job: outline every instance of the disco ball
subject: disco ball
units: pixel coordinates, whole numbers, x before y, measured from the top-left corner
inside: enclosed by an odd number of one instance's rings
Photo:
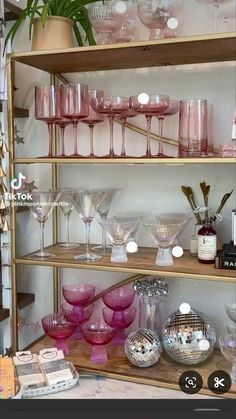
[[[216,334],[212,326],[208,321],[203,314],[194,309],[189,306],[189,313],[184,313],[178,310],[171,315],[166,322],[162,334],[162,342],[164,348],[170,357],[181,364],[190,365],[194,365],[204,362],[212,353],[216,340]]]
[[[148,329],[139,329],[136,331],[130,333],[126,339],[125,344],[125,351],[126,355],[130,362],[136,366],[141,367],[149,367],[155,364],[158,360],[162,351],[162,347],[159,339],[156,333]]]

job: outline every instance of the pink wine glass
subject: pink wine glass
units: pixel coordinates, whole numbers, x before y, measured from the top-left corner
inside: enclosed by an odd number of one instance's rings
[[[115,156],[114,147],[113,131],[114,125],[114,121],[115,117],[129,110],[129,98],[125,97],[117,96],[109,96],[107,97],[103,97],[92,100],[92,106],[95,111],[99,113],[107,116],[109,120],[110,130],[110,151],[108,155],[104,156],[109,158],[120,157],[116,155]]]
[[[89,113],[89,103],[88,86],[84,84],[67,84],[61,86],[61,113],[62,117],[70,120],[73,126],[74,136],[74,152],[71,156],[78,157],[83,157],[82,155],[78,154],[77,135],[78,122],[87,117]]]
[[[64,354],[68,355],[69,351],[68,347],[67,340],[74,332],[76,328],[76,323],[71,321],[66,320],[66,319],[62,313],[54,313],[46,315],[42,318],[42,325],[44,330],[47,335],[55,340],[55,345],[58,350],[63,350]]]
[[[124,344],[126,339],[125,330],[127,328],[132,324],[134,320],[136,315],[136,311],[137,311],[135,307],[131,307],[126,310],[123,311],[123,318],[118,318],[120,319],[115,318],[114,311],[113,311],[108,308],[103,308],[103,316],[106,323],[117,330],[113,339],[113,344],[118,344],[116,345]]]
[[[108,325],[106,323],[103,319],[99,318],[92,318],[87,321],[82,323],[81,324],[81,333],[86,342],[92,345],[92,349],[91,360],[94,363],[107,363],[108,359],[106,348],[106,345],[111,342],[115,334],[116,330]]]
[[[87,321],[91,316],[93,312],[94,305],[92,304],[89,305],[83,308],[83,312],[74,311],[74,307],[66,302],[61,305],[61,309],[63,314],[66,319],[67,320],[73,323],[76,323],[76,328],[72,336],[72,338],[78,340],[82,338],[80,330],[80,325],[83,321]]]
[[[124,310],[125,310],[130,307],[134,300],[135,294],[135,292],[132,286],[128,284],[122,287],[120,287],[107,293],[102,296],[102,299],[105,305],[109,308],[114,311],[113,320],[119,322],[125,322]]]
[[[130,97],[130,107],[136,112],[145,115],[147,124],[147,134],[146,153],[143,157],[147,158],[152,157],[151,146],[151,124],[153,116],[157,116],[168,108],[169,104],[169,96],[163,95],[149,95],[145,93],[142,93],[137,96]]]
[[[84,306],[87,306],[92,300],[94,296],[95,292],[95,286],[87,284],[70,284],[62,287],[62,292],[65,299],[69,304],[73,305],[73,313],[74,313],[81,318],[83,317],[84,310]]]
[[[61,116],[57,105],[57,101],[59,101],[59,94],[58,90],[55,86],[51,85],[36,85],[35,88],[35,118],[42,121],[46,123],[48,127],[49,143],[49,148],[48,157],[52,157],[52,128],[55,123],[59,121]]]
[[[135,111],[129,108],[126,112],[122,113],[118,118],[121,122],[122,128],[122,141],[121,152],[120,157],[128,157],[126,154],[126,123],[128,118],[130,118],[134,117],[138,115]]]
[[[171,116],[176,114],[179,112],[180,106],[180,101],[175,100],[171,100],[170,99],[168,108],[165,111],[158,115],[157,116],[158,121],[159,125],[159,141],[158,152],[157,157],[171,157],[166,155],[163,152],[163,132],[164,120],[167,116]]]
[[[88,90],[89,96],[89,113],[87,117],[87,118],[81,120],[81,122],[87,125],[88,125],[90,132],[90,153],[88,157],[92,157],[90,158],[97,157],[94,153],[94,139],[93,141],[94,133],[94,129],[95,125],[96,125],[103,122],[105,118],[104,117],[104,116],[94,111],[91,104],[92,104],[92,100],[95,99],[100,98],[104,96],[104,94],[103,90],[95,89],[90,89]]]
[[[58,156],[59,157],[64,157],[66,156],[65,151],[65,130],[68,125],[72,124],[72,122],[61,115],[61,86],[58,86],[56,87],[58,100],[56,102],[57,110],[57,114],[60,115],[60,118],[54,123],[59,127],[60,131],[60,137],[61,142],[60,153]]]

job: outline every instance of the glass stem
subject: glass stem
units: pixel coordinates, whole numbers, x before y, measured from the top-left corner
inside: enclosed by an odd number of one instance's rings
[[[44,224],[45,224],[44,222],[40,222],[40,252],[42,256],[44,253]]]
[[[66,233],[66,243],[69,244],[70,242],[70,235],[69,226],[69,222],[70,214],[66,214],[65,217]]]
[[[61,125],[60,127],[61,135],[61,156],[65,156],[65,125]]]
[[[163,136],[163,132],[164,118],[158,118],[159,128],[159,139],[158,152],[158,156],[163,156],[163,144],[162,140]]]
[[[52,157],[52,124],[50,123],[48,123],[48,130],[49,142],[49,146],[48,157]]]
[[[114,118],[113,116],[109,116],[110,133],[110,153],[109,151],[110,157],[114,157],[114,145],[113,134]]]
[[[107,244],[107,240],[105,231],[102,227],[102,245],[103,249],[105,249]],[[103,216],[103,217],[100,218],[105,219],[107,218]]]
[[[121,156],[125,157],[126,156],[125,143],[125,136],[126,132],[125,130],[126,118],[125,118],[123,119],[122,120],[122,141]]]
[[[89,125],[90,135],[90,157],[93,157],[94,155],[94,148],[93,139],[93,135],[94,125]]]
[[[90,243],[90,222],[86,222],[85,226],[86,224],[86,254],[89,255]]]
[[[151,140],[150,136],[151,132],[151,126],[152,116],[148,115],[146,115],[147,127],[147,138],[146,153],[146,157],[150,157],[152,156],[151,151]]]
[[[76,122],[74,123],[73,123],[74,139],[74,151],[73,155],[76,155],[74,156],[78,155],[77,139],[77,131],[78,123]]]

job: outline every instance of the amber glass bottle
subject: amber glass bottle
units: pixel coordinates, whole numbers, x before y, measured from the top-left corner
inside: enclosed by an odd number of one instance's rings
[[[213,264],[216,256],[217,250],[217,235],[210,220],[203,220],[203,225],[198,232],[198,258],[199,262],[206,264]]]

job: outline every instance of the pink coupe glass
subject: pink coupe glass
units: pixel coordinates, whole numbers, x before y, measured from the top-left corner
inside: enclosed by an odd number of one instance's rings
[[[78,157],[83,157],[82,155],[78,154],[77,135],[78,122],[87,117],[89,113],[89,101],[88,86],[84,84],[67,84],[61,86],[61,116],[68,120],[70,120],[73,126],[74,134],[74,152],[71,156]]]
[[[133,287],[130,285],[125,285],[125,286],[115,289],[107,293],[102,296],[102,299],[105,305],[109,308],[114,311],[113,317],[114,321],[126,323],[125,322],[124,310],[125,310],[130,307],[134,300],[135,294]]]
[[[71,285],[66,285],[62,287],[62,292],[65,299],[69,304],[73,305],[73,313],[74,313],[81,318],[83,318],[84,314],[84,306],[87,306],[92,300],[94,296],[95,292],[95,286],[87,284],[69,284]]]
[[[92,345],[92,349],[91,360],[94,363],[107,363],[108,359],[106,348],[106,345],[111,342],[117,329],[115,329],[106,324],[104,320],[99,318],[92,318],[85,322],[81,323],[81,333],[86,342]]]
[[[157,117],[159,124],[159,141],[158,152],[157,157],[171,157],[166,155],[163,152],[163,132],[164,120],[167,116],[171,116],[178,113],[179,111],[180,105],[180,101],[175,100],[171,100],[170,99],[168,108],[163,112],[157,116]]]
[[[47,335],[55,340],[55,345],[58,350],[63,350],[64,354],[68,355],[69,351],[68,347],[67,340],[74,332],[76,328],[76,323],[71,321],[66,320],[63,314],[59,313],[54,313],[46,315],[42,318],[42,325],[44,330]]]
[[[130,107],[136,112],[140,114],[144,114],[146,118],[147,126],[147,134],[146,153],[143,157],[147,158],[152,157],[151,146],[151,124],[153,116],[157,116],[162,113],[168,108],[169,104],[169,96],[163,95],[149,95],[145,93],[142,93],[137,96],[130,97]]]
[[[111,310],[108,308],[103,308],[103,316],[106,323],[110,326],[117,329],[117,330],[113,339],[112,343],[117,345],[124,344],[126,339],[125,330],[127,328],[132,324],[134,320],[136,315],[136,311],[137,311],[135,307],[131,307],[121,312],[124,314],[118,319],[116,315],[115,317],[115,312]]]
[[[87,321],[91,316],[93,312],[94,305],[92,304],[89,305],[83,308],[83,312],[82,313],[74,310],[74,307],[66,302],[61,305],[61,309],[63,314],[66,319],[67,320],[71,322],[76,323],[76,328],[72,336],[72,338],[77,340],[81,339],[80,325],[83,321]]]

